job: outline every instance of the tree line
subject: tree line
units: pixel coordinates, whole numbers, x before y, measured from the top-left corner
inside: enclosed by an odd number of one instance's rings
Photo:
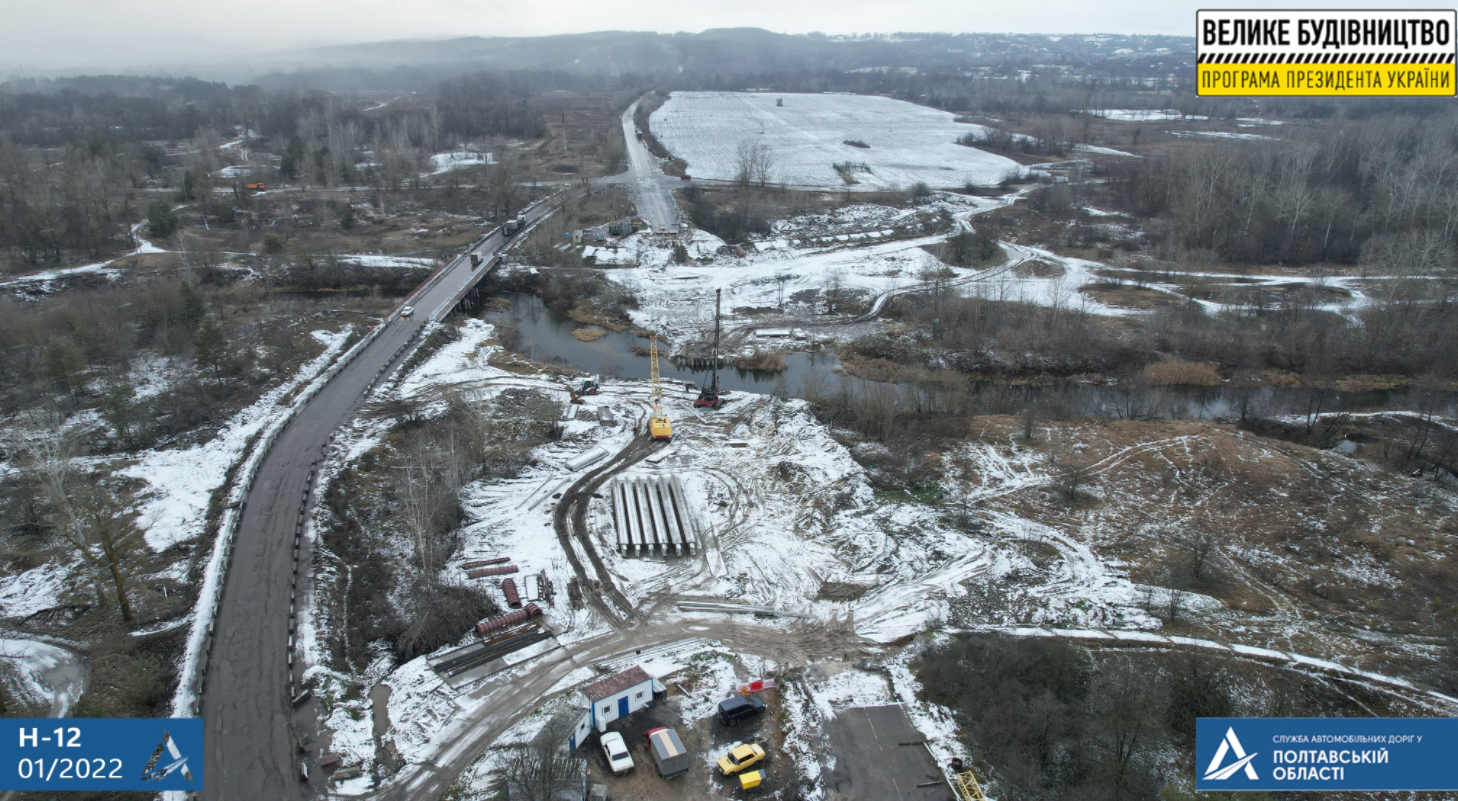
[[[183,79],[105,77],[9,82],[0,87],[0,266],[11,270],[108,258],[136,245],[134,229],[159,201],[196,204],[204,219],[227,219],[234,205],[213,191],[231,186],[240,200],[244,182],[286,182],[325,187],[369,185],[393,191],[415,186],[428,166],[427,154],[484,136],[541,137],[546,127],[536,96],[549,82],[479,73],[437,83],[436,92],[369,111],[356,99],[289,86],[272,90]],[[485,169],[484,179],[509,206],[516,184],[510,163]],[[222,148],[240,146],[254,152],[246,174],[224,176]],[[152,223],[152,235],[164,237],[176,229]]]
[[[1186,252],[1204,252],[1223,260],[1255,264],[1359,263],[1376,273],[1391,275],[1427,275],[1452,272],[1458,227],[1458,116],[1431,117],[1394,116],[1294,131],[1283,138],[1224,143],[1204,143],[1155,158],[1113,161],[1101,168],[1123,209],[1160,221],[1165,257],[1175,258]]]

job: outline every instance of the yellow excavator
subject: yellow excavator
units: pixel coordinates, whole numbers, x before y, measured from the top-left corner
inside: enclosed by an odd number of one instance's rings
[[[661,440],[671,440],[673,431],[672,426],[663,408],[656,336],[650,335],[651,395],[652,408],[649,420],[649,429],[651,438]]]

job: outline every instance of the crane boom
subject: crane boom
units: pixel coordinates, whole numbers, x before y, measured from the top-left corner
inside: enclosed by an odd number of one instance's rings
[[[663,409],[658,353],[655,334],[650,336],[651,409],[649,423],[650,435],[655,439],[669,440],[672,436],[672,426]]]
[[[695,407],[711,407],[717,409],[722,406],[718,372],[719,363],[720,329],[720,304],[722,289],[716,289],[715,321],[712,356],[712,371],[710,383],[702,388],[698,397],[695,401]]]

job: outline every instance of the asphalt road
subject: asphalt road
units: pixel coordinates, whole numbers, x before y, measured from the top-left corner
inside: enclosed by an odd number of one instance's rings
[[[680,213],[676,202],[672,196],[672,190],[682,183],[679,179],[667,176],[660,170],[657,159],[636,135],[633,115],[639,103],[635,101],[623,114],[621,118],[629,162],[628,173],[612,178],[613,182],[626,183],[632,189],[639,214],[655,232],[677,227],[680,223]]]
[[[319,797],[323,785],[300,782],[294,732],[311,739],[318,726],[311,703],[293,711],[289,694],[290,593],[293,574],[292,541],[312,464],[333,431],[351,418],[367,385],[382,367],[390,366],[396,352],[430,320],[441,318],[476,275],[464,253],[443,269],[437,281],[406,301],[416,309],[414,316],[389,318],[379,336],[302,408],[283,431],[260,466],[242,516],[218,614],[202,703],[206,737],[204,798],[213,799],[302,799]],[[506,244],[498,231],[473,247],[487,258]],[[548,213],[550,203],[542,203],[526,215],[531,222]],[[307,756],[311,766],[318,754]]]
[[[848,801],[951,801],[951,791],[924,746],[917,744],[925,738],[913,725],[900,705],[841,709],[826,726],[829,748],[836,757],[836,766],[825,776],[825,787]]]

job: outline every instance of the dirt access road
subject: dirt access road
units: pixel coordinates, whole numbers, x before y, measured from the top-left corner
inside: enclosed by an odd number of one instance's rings
[[[602,561],[585,523],[588,508],[595,493],[610,478],[642,460],[655,451],[666,446],[666,442],[653,440],[645,433],[634,440],[606,464],[586,474],[565,491],[553,514],[554,530],[583,590],[584,596],[597,612],[615,628],[621,629],[636,616],[631,604],[615,585],[610,572]],[[578,557],[571,541],[575,537],[592,564],[598,585],[594,584]]]
[[[322,783],[301,783],[295,735],[311,739],[318,731],[312,702],[294,711],[289,693],[290,609],[293,571],[292,544],[296,522],[308,501],[306,484],[313,464],[333,431],[352,417],[364,391],[379,370],[399,367],[394,355],[430,321],[442,318],[460,292],[479,276],[464,253],[406,300],[419,311],[412,317],[388,317],[380,334],[298,411],[261,464],[242,515],[217,617],[201,706],[206,735],[205,799],[306,799],[322,795]],[[508,244],[497,230],[468,249],[490,257]],[[540,203],[524,215],[531,223],[550,213],[551,203]]]
[[[392,801],[415,801],[438,798],[500,735],[538,707],[551,690],[574,670],[642,650],[698,638],[710,638],[734,652],[758,654],[782,663],[832,655],[854,659],[870,657],[872,645],[859,639],[847,621],[833,624],[809,621],[770,626],[746,623],[706,621],[702,623],[650,622],[560,648],[528,662],[524,674],[512,668],[490,677],[456,700],[464,708],[440,741],[448,744],[429,763],[408,765],[372,797]]]

